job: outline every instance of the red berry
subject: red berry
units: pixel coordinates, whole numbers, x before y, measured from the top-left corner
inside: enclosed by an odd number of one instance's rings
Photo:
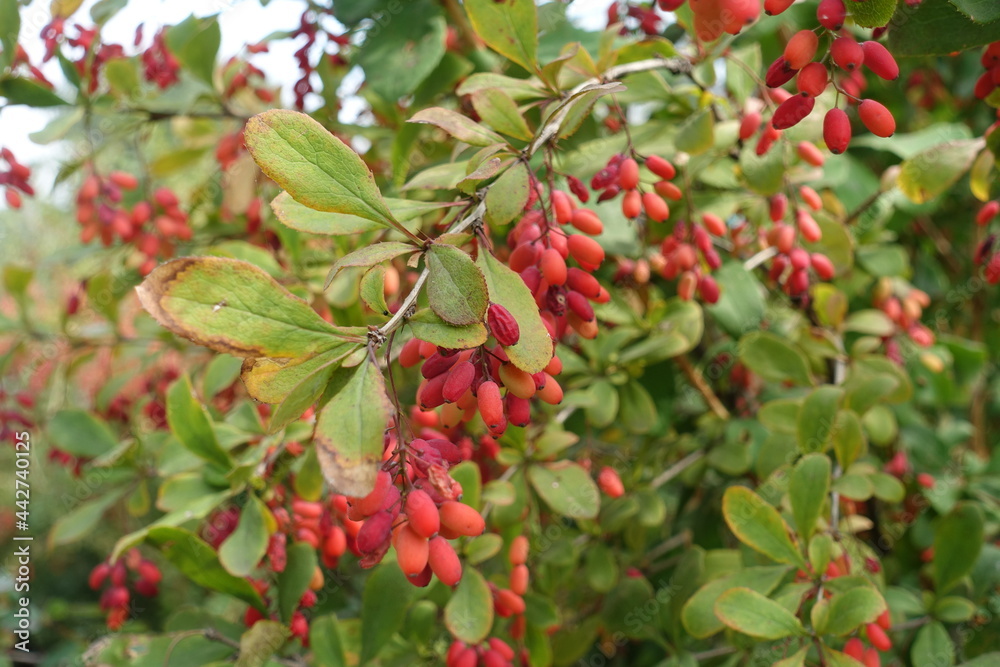
[[[612,467],[605,466],[599,472],[597,481],[601,491],[613,498],[617,498],[623,495],[625,490],[621,480],[617,472]]]
[[[526,565],[517,565],[512,570],[510,578],[510,587],[512,591],[518,595],[524,595],[527,591],[529,580],[529,571]]]
[[[671,163],[663,158],[654,155],[646,158],[645,163],[646,167],[656,175],[662,179],[669,180],[673,179],[676,175],[676,169]]]
[[[702,222],[706,229],[713,235],[721,237],[726,235],[727,230],[726,223],[717,215],[710,213],[704,213],[702,216]]]
[[[380,511],[366,519],[357,536],[356,543],[358,550],[365,554],[374,554],[380,550],[390,537],[392,525],[392,513]]]
[[[622,200],[622,210],[623,214],[626,218],[633,219],[638,217],[642,210],[642,198],[638,190],[627,190],[625,195]]]
[[[447,501],[441,505],[440,512],[441,524],[459,535],[473,537],[481,535],[485,530],[485,521],[479,512],[471,506],[455,501]]]
[[[766,14],[772,16],[780,14],[787,10],[794,2],[794,0],[765,0],[763,7]]]
[[[812,61],[816,53],[818,46],[818,37],[816,33],[811,30],[799,30],[789,41],[786,45],[783,56],[790,68],[799,70]]]
[[[784,57],[778,57],[769,67],[765,76],[765,82],[768,87],[773,88],[777,88],[783,85],[792,79],[795,75],[796,69],[792,68]]]
[[[642,204],[648,218],[656,222],[662,222],[669,218],[670,210],[664,199],[654,192],[647,192],[642,195]]]
[[[476,374],[475,366],[470,361],[463,361],[458,363],[449,371],[446,379],[442,387],[442,396],[446,403],[453,403],[459,400],[468,390],[471,386]],[[495,330],[491,325],[491,331]]]
[[[542,254],[539,265],[543,275],[548,284],[554,286],[559,286],[565,283],[566,279],[566,265],[565,260],[560,252],[554,248],[547,248]]]
[[[843,0],[822,0],[817,7],[817,19],[819,23],[829,30],[836,32],[842,28],[846,17],[846,8]]]
[[[895,121],[891,113],[885,106],[878,102],[870,99],[866,99],[861,101],[858,108],[860,118],[865,126],[874,134],[881,137],[889,137],[893,135],[896,128]]]
[[[843,653],[859,661],[861,660],[864,652],[864,645],[860,639],[855,637],[848,640],[843,647]]]
[[[818,167],[822,167],[825,162],[825,157],[818,147],[811,142],[803,141],[798,144],[796,148],[798,156],[804,161],[813,166]]]
[[[596,241],[586,236],[575,234],[569,236],[567,240],[568,249],[571,256],[583,265],[598,266],[603,262],[605,254],[603,247]]]
[[[980,225],[986,225],[994,219],[1000,212],[1000,200],[992,200],[983,205],[976,217],[976,222]]]
[[[621,188],[625,190],[633,190],[638,186],[639,180],[639,170],[637,162],[631,158],[627,158],[620,163],[618,182]]]
[[[935,485],[935,478],[928,473],[921,473],[917,475],[916,479],[919,485],[927,489],[933,489]]]
[[[772,119],[772,126],[778,130],[782,130],[792,127],[797,124],[811,113],[815,105],[815,98],[800,94],[790,97],[777,108]]]
[[[826,66],[821,63],[815,62],[807,64],[797,75],[797,85],[800,92],[812,97],[816,97],[823,93],[828,84],[828,75]]]
[[[861,44],[864,54],[864,65],[879,77],[888,80],[894,80],[898,78],[900,72],[899,67],[891,53],[880,43],[873,41],[866,41]]]
[[[438,509],[434,502],[428,493],[420,489],[414,489],[407,495],[404,512],[414,533],[427,539],[437,533],[440,527],[440,519]]]
[[[479,387],[477,391],[478,406],[480,414],[484,422],[488,428],[497,428],[505,421],[503,413],[503,405],[498,386],[496,382],[490,381],[485,381]]]
[[[394,545],[397,555],[397,562],[401,570],[409,577],[415,577],[425,570],[428,560],[428,539],[417,534],[413,529],[412,524],[400,527],[394,535]]]
[[[890,650],[892,646],[891,641],[882,628],[878,625],[874,623],[869,623],[866,627],[866,632],[869,640],[873,647],[882,652]]]
[[[830,54],[833,61],[838,67],[847,71],[853,71],[863,64],[865,60],[865,53],[863,47],[851,37],[847,36],[835,38],[830,49]]]
[[[581,208],[573,211],[570,221],[573,227],[586,234],[593,236],[600,235],[603,231],[603,224],[597,214],[590,210]]]
[[[491,303],[488,309],[487,316],[487,320],[490,331],[500,345],[504,347],[508,347],[514,345],[519,341],[520,335],[519,326],[513,315],[504,307],[495,303]],[[564,262],[562,267],[566,268]]]
[[[831,260],[823,254],[817,253],[813,253],[810,257],[810,262],[813,269],[821,280],[831,280],[835,274],[835,268]]]
[[[876,622],[879,626],[885,630],[889,630],[891,627],[891,618],[888,607],[882,612],[876,620]]]
[[[835,154],[840,154],[847,150],[851,139],[851,127],[849,119],[846,113],[842,109],[834,108],[828,111],[824,119],[824,127],[823,131],[824,141],[831,152]]]
[[[566,193],[559,190],[553,190],[551,196],[551,201],[553,214],[556,220],[560,224],[566,224],[572,215],[573,209],[571,201]]]
[[[529,551],[529,543],[527,537],[520,535],[512,539],[508,555],[509,562],[513,565],[520,565],[527,562]]]
[[[741,141],[745,141],[754,135],[759,128],[762,122],[761,114],[757,112],[753,112],[748,114],[742,119],[739,130],[739,137]]]
[[[865,650],[862,663],[865,667],[881,667],[881,659],[877,650],[873,648],[869,648]]]
[[[432,571],[442,583],[448,586],[455,586],[461,578],[462,572],[462,567],[457,555],[452,546],[446,539],[440,536],[435,536],[428,543],[428,563]]]

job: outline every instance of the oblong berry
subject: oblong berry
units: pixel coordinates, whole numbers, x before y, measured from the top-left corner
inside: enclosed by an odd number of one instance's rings
[[[603,224],[597,214],[588,209],[581,208],[573,211],[570,221],[573,227],[586,234],[593,236],[600,235],[603,231]]]
[[[811,30],[799,30],[789,41],[786,45],[783,56],[788,65],[791,69],[798,70],[802,69],[805,65],[812,61],[816,53],[818,46],[818,37],[816,33]]]
[[[510,392],[504,399],[507,419],[512,425],[520,427],[526,427],[530,422],[530,401],[516,396]]]
[[[772,119],[772,124],[775,129],[782,130],[792,127],[800,122],[811,113],[815,105],[815,98],[800,94],[790,97],[777,108]]]
[[[765,0],[763,7],[765,13],[771,16],[777,15],[782,13],[788,9],[793,4],[795,0]]]
[[[765,82],[768,87],[773,88],[777,88],[783,85],[792,79],[796,73],[796,69],[791,67],[785,57],[781,56],[770,65],[765,75]]]
[[[525,399],[529,399],[536,393],[536,387],[533,379],[531,375],[510,363],[503,363],[499,369],[499,377],[508,391],[521,398]]]
[[[566,279],[566,265],[565,260],[556,248],[548,248],[543,251],[539,265],[543,276],[549,285],[558,286],[565,284]]]
[[[639,170],[637,162],[631,158],[626,158],[619,166],[619,171],[618,182],[621,188],[625,190],[633,190],[638,186],[639,180]]]
[[[575,260],[582,264],[586,264],[592,266],[599,266],[604,260],[605,252],[602,246],[596,241],[589,237],[577,234],[573,234],[568,237],[567,242],[569,253]]]
[[[439,511],[433,500],[426,491],[419,489],[410,490],[406,500],[404,512],[409,522],[410,528],[418,535],[425,538],[431,537],[438,532],[440,525]]]
[[[676,169],[670,162],[663,158],[658,156],[652,155],[645,159],[645,166],[656,175],[662,179],[671,180],[676,176]]]
[[[865,60],[865,52],[861,45],[851,37],[847,36],[835,38],[830,49],[830,54],[833,61],[838,67],[847,71],[853,71],[862,65]]]
[[[444,585],[453,586],[458,583],[462,575],[462,567],[458,557],[452,545],[444,538],[440,536],[435,536],[429,540],[428,549],[428,564],[432,572]]]
[[[637,190],[628,190],[622,200],[622,212],[625,217],[631,219],[637,218],[640,214],[642,209],[642,197]]]
[[[751,112],[753,113],[746,114],[741,121],[739,132],[739,137],[741,141],[746,141],[756,133],[762,123],[762,118],[760,113],[756,112]]]
[[[829,79],[826,66],[821,63],[814,62],[808,64],[798,73],[796,81],[799,91],[811,97],[817,97],[823,93],[827,86]]]
[[[866,99],[861,101],[858,107],[859,116],[866,127],[875,135],[886,138],[894,134],[896,127],[895,120],[890,111],[884,105],[874,100]]]
[[[817,253],[813,253],[810,257],[810,262],[813,269],[821,280],[828,280],[832,279],[835,273],[835,268],[831,260],[823,254]]]
[[[447,501],[441,505],[440,512],[441,523],[453,532],[463,536],[474,537],[482,534],[485,530],[485,521],[479,512],[473,507],[457,501]]]
[[[365,520],[356,538],[356,546],[361,553],[370,554],[377,552],[390,537],[392,522],[392,515],[388,512],[378,512]]]
[[[844,110],[837,108],[833,108],[828,111],[824,118],[823,133],[824,140],[829,150],[835,154],[840,154],[847,150],[851,140],[852,132],[849,118]]]
[[[802,160],[811,165],[817,167],[822,167],[825,162],[825,157],[818,147],[813,143],[806,141],[802,141],[797,145],[796,150],[798,155]]]
[[[573,213],[573,208],[571,200],[567,194],[559,190],[553,190],[551,196],[551,201],[553,214],[556,220],[560,224],[566,224],[570,219]]]
[[[642,204],[648,218],[656,222],[662,222],[668,219],[670,214],[670,208],[661,196],[654,192],[647,192],[642,195]]]
[[[379,471],[376,476],[375,485],[373,489],[367,496],[360,498],[353,497],[349,499],[352,509],[356,511],[360,517],[369,516],[378,511],[381,507],[387,495],[389,488],[392,484],[392,479],[390,474],[386,471]]]
[[[519,341],[520,335],[519,325],[514,317],[506,308],[499,304],[491,303],[488,309],[487,316],[487,321],[491,333],[500,345],[506,347],[514,345]]]
[[[698,287],[698,292],[700,299],[709,304],[714,304],[718,302],[720,295],[720,290],[717,281],[711,275],[705,275],[699,280]]]
[[[471,386],[475,376],[476,370],[474,365],[468,361],[463,361],[458,363],[450,369],[442,388],[442,397],[446,402],[451,403],[458,401],[468,390]]]
[[[843,0],[822,0],[817,7],[817,19],[819,23],[829,30],[836,32],[842,28],[847,14],[845,5]]]
[[[600,294],[601,286],[597,279],[592,274],[575,267],[568,268],[567,281],[567,286],[576,291],[591,299],[595,298]]]
[[[864,54],[864,65],[879,77],[888,80],[896,80],[899,76],[900,72],[899,67],[893,56],[881,43],[873,41],[866,41],[861,44]]]
[[[523,535],[519,535],[512,539],[508,555],[508,559],[511,564],[516,566],[527,562],[529,551],[529,543],[527,537]]]
[[[498,427],[505,421],[503,413],[503,405],[498,384],[492,380],[488,380],[479,385],[477,392],[477,401],[480,414],[487,427],[492,429]]]

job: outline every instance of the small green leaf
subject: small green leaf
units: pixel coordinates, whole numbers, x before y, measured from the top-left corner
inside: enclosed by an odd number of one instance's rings
[[[456,139],[473,146],[488,146],[504,142],[503,137],[463,115],[455,111],[439,107],[433,107],[420,111],[409,119],[409,123],[431,124],[446,132]]]
[[[463,4],[475,32],[490,48],[518,64],[529,72],[537,72],[538,22],[536,6],[534,0],[509,0],[499,3],[494,0],[467,0]]]
[[[334,492],[352,496],[365,496],[373,490],[377,471],[377,465],[382,456],[384,431],[391,412],[391,405],[386,394],[383,375],[376,362],[366,361],[351,369],[344,369],[334,376],[330,392],[332,397],[319,413],[314,439],[324,476]]]
[[[51,107],[69,104],[47,87],[32,79],[18,77],[0,78],[0,97],[6,98],[6,105],[10,106],[17,105],[26,105],[32,107]]]
[[[803,353],[789,342],[770,332],[754,332],[745,336],[740,340],[738,351],[741,361],[752,371],[760,375],[763,379],[778,382],[789,380],[797,384],[808,385],[812,383],[808,362]]]
[[[520,276],[494,257],[491,253],[484,251],[479,253],[477,263],[487,282],[490,301],[504,306],[519,324],[520,332],[519,342],[505,350],[512,363],[519,368],[529,373],[536,373],[542,371],[551,359],[553,352],[553,345],[539,313],[537,305],[532,294]]]
[[[60,516],[53,525],[48,538],[49,547],[56,547],[71,543],[91,534],[97,527],[106,510],[120,500],[125,493],[125,489],[117,489],[83,503]]]
[[[882,501],[893,503],[898,503],[903,501],[906,493],[905,487],[901,481],[895,477],[882,472],[877,472],[869,476],[873,487],[873,494]]]
[[[118,446],[118,440],[105,421],[94,415],[83,410],[68,409],[57,412],[48,423],[47,430],[51,442],[60,449],[78,457],[95,458],[113,449]]]
[[[169,562],[175,565],[186,577],[199,586],[234,596],[247,602],[263,612],[266,608],[258,592],[246,579],[232,575],[223,568],[214,549],[190,531],[170,526],[156,526],[149,529],[145,536],[146,541],[159,548]]]
[[[968,502],[958,503],[949,514],[941,518],[934,534],[933,578],[938,596],[945,594],[970,572],[975,563],[983,544],[984,532],[984,519],[981,511],[977,505]]]
[[[341,630],[341,626],[335,614],[328,614],[312,619],[310,623],[310,649],[317,664],[327,667],[346,667],[345,642]]]
[[[501,227],[511,222],[523,211],[529,197],[529,169],[525,163],[518,161],[506,170],[490,187],[485,197],[486,211],[485,218],[488,223],[497,227]]]
[[[430,309],[425,309],[418,312],[407,321],[415,337],[442,347],[453,349],[467,349],[476,347],[486,342],[488,335],[487,329],[483,323],[479,322],[466,326],[453,326],[444,321]]]
[[[809,650],[810,646],[804,646],[791,656],[782,659],[774,663],[772,667],[803,667],[805,664],[805,660]]]
[[[884,26],[889,23],[897,4],[897,0],[867,0],[862,3],[857,3],[859,6],[851,6],[850,13],[856,24],[863,27],[872,28]]]
[[[985,139],[971,139],[947,142],[920,153],[902,163],[898,179],[898,187],[913,202],[921,204],[933,199],[946,191],[969,170],[976,156],[985,146]]]
[[[797,427],[797,436],[800,448],[804,453],[817,452],[824,452],[829,446],[835,430],[838,408],[844,393],[841,388],[832,386],[823,386],[814,390],[806,397],[799,412]]]
[[[219,444],[207,410],[196,397],[189,378],[185,374],[172,384],[167,392],[166,401],[167,419],[170,429],[185,448],[203,459],[227,467],[231,464],[229,456]]]
[[[983,24],[988,24],[1000,20],[1000,5],[990,0],[950,0],[948,1],[976,23]]]
[[[20,8],[18,0],[0,0],[0,25],[5,26],[0,32],[0,43],[3,47],[0,57],[0,70],[5,69],[11,62],[17,50],[17,44],[20,28]]]
[[[684,628],[695,638],[704,639],[722,630],[724,625],[715,614],[714,609],[716,601],[723,592],[736,587],[745,587],[765,595],[769,594],[774,590],[789,571],[788,566],[767,566],[763,567],[750,567],[730,575],[715,579],[701,586],[682,607],[681,618]]]
[[[362,300],[369,309],[384,316],[389,316],[390,312],[385,299],[385,278],[387,271],[386,265],[380,264],[370,268],[362,277],[360,285],[360,295]]]
[[[337,370],[339,363],[331,361],[303,379],[288,395],[285,399],[272,414],[268,423],[268,433],[276,433],[298,418],[321,397],[333,374]]]
[[[488,304],[487,286],[483,274],[466,252],[452,246],[435,244],[428,249],[425,257],[429,274],[427,285],[427,294],[431,308],[437,315],[450,324],[458,326],[470,325],[483,320]]]
[[[485,123],[498,132],[525,141],[530,141],[533,135],[515,102],[503,88],[488,88],[477,91],[470,96],[474,108],[479,116]]]
[[[269,358],[249,359],[244,360],[241,375],[248,392],[254,399],[265,403],[276,404],[283,402],[300,383],[320,368],[355,352],[360,346],[354,343],[340,343],[321,353],[313,356],[291,359],[282,358],[274,359]]]
[[[711,108],[706,107],[690,116],[677,128],[676,149],[695,155],[702,153],[710,149],[714,144],[714,116]]]
[[[248,121],[244,134],[246,146],[262,170],[297,201],[316,210],[350,214],[382,224],[393,226],[398,225],[383,198],[368,167],[352,149],[306,114],[286,110],[271,110],[255,116]]]
[[[321,235],[351,235],[383,228],[385,224],[350,214],[316,210],[298,202],[285,191],[272,200],[271,207],[279,221],[294,230]],[[384,201],[395,218],[401,222],[414,220],[425,214],[440,210],[442,206],[437,202],[423,202],[404,199],[385,198]]]
[[[816,522],[820,515],[825,503],[830,484],[831,466],[829,458],[823,454],[808,454],[801,459],[793,469],[789,477],[788,490],[797,529],[803,540],[808,540],[814,531]]]
[[[531,466],[528,470],[527,476],[536,491],[555,513],[572,518],[592,519],[596,517],[600,508],[600,494],[596,485],[588,472],[581,465],[568,461],[561,461],[553,463],[545,463]]]
[[[398,567],[388,564],[375,569],[365,583],[364,591],[362,595],[361,623],[361,664],[368,664],[388,644],[390,639],[402,626],[415,589]]]
[[[722,594],[715,604],[715,613],[724,624],[733,629],[753,637],[772,640],[806,633],[797,617],[776,602],[748,588],[734,588]]]
[[[302,596],[308,589],[317,565],[317,551],[309,544],[305,542],[297,542],[287,547],[287,561],[285,569],[278,575],[278,608],[281,619],[286,623],[290,621],[293,613],[297,608]]]
[[[170,51],[184,67],[208,85],[212,87],[215,62],[221,42],[221,32],[217,16],[199,18],[192,15],[180,23],[167,29],[165,36],[166,44]]]
[[[251,574],[265,554],[270,536],[265,516],[269,512],[256,495],[250,494],[240,513],[239,523],[236,528],[222,543],[219,548],[219,559],[224,568],[233,575],[245,577]]]
[[[744,543],[775,561],[795,565],[801,568],[805,568],[805,560],[793,543],[789,536],[789,529],[775,508],[750,489],[740,486],[733,486],[727,489],[723,497],[723,516],[731,531]]]
[[[248,262],[218,257],[177,258],[156,268],[136,289],[143,307],[163,326],[174,333],[213,350],[241,357],[264,357],[287,358],[308,356],[336,344],[337,329],[323,320],[305,301],[291,294],[266,272]]]
[[[706,310],[728,334],[738,337],[750,328],[757,327],[764,315],[765,307],[763,286],[752,273],[746,270],[740,262],[727,262],[713,274],[720,288],[720,298],[715,304],[706,306]]]
[[[830,634],[840,636],[850,633],[862,625],[873,622],[886,610],[886,602],[875,588],[867,586],[859,586],[837,594],[830,599],[828,611],[823,624],[815,628],[817,634]]]
[[[485,639],[493,626],[494,607],[489,585],[476,568],[465,568],[461,580],[444,609],[444,623],[453,636],[469,644],[477,644]]]
[[[647,433],[653,429],[658,421],[658,414],[655,403],[649,393],[638,381],[631,380],[618,388],[619,400],[618,418],[628,432],[638,434]]]
[[[857,501],[865,501],[873,495],[873,486],[869,477],[853,473],[846,473],[833,482],[832,488],[846,498]]]
[[[952,667],[955,663],[955,646],[945,626],[940,621],[932,621],[919,629],[911,649],[912,667]]]
[[[235,663],[234,667],[264,667],[268,664],[270,659],[284,644],[290,635],[290,629],[280,622],[264,619],[257,622],[241,636],[239,656]]]

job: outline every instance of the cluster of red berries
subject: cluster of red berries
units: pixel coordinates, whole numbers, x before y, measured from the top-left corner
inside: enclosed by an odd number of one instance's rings
[[[94,567],[90,573],[88,582],[91,589],[95,591],[100,590],[107,580],[110,584],[101,595],[100,602],[101,609],[107,612],[106,624],[111,631],[119,630],[128,618],[131,597],[130,588],[140,595],[147,597],[155,597],[158,593],[158,585],[162,578],[159,568],[152,562],[143,558],[137,549],[133,549],[115,563],[103,562]],[[130,587],[128,573],[133,572],[134,577]]]
[[[536,188],[531,188],[532,196],[525,207],[526,213],[507,235],[507,247],[511,250],[508,262],[510,268],[519,274],[533,295],[544,323],[553,340],[560,340],[570,328],[586,339],[597,335],[597,322],[591,302],[604,303],[610,300],[610,295],[592,274],[604,261],[605,251],[599,242],[592,237],[603,233],[603,223],[592,210],[577,207],[572,198],[561,190],[552,190],[550,200],[550,211],[533,207],[540,199]],[[582,203],[587,200],[578,193],[586,191],[580,182],[570,181],[570,186]],[[567,266],[568,259],[573,259],[579,267]],[[570,227],[582,233],[570,233],[565,227]]]
[[[989,44],[984,51],[981,58],[981,63],[986,71],[977,79],[974,90],[975,96],[980,99],[984,99],[993,93],[1000,84],[1000,41]]]
[[[875,623],[866,624],[864,633],[870,646],[866,647],[864,641],[859,637],[853,637],[846,642],[843,648],[843,652],[866,667],[881,667],[881,658],[879,653],[889,651],[892,647],[892,643],[886,632],[892,627],[888,609],[879,616]]]
[[[99,236],[104,246],[110,246],[116,237],[127,243],[132,242],[145,258],[139,269],[144,276],[156,266],[158,257],[171,257],[174,251],[173,240],[190,240],[192,233],[187,216],[179,207],[179,200],[170,188],[158,188],[154,193],[151,201],[141,200],[130,210],[121,204],[124,192],[138,188],[138,180],[134,175],[116,170],[103,179],[94,172],[86,177],[76,197],[77,211],[77,220],[82,226],[81,241],[87,244]],[[147,224],[152,221],[152,228],[147,230]]]
[[[154,83],[161,89],[165,89],[179,82],[180,63],[166,45],[164,29],[160,29],[154,36],[152,43],[143,53],[141,58],[143,63],[145,80]]]
[[[924,309],[930,305],[930,297],[918,288],[896,286],[890,279],[881,279],[873,292],[873,305],[884,313],[897,327],[897,332],[905,333],[913,343],[921,347],[929,347],[935,342],[935,334],[919,321]],[[903,361],[899,346],[892,335],[884,339],[888,357],[898,363]]]
[[[423,379],[417,391],[418,406],[425,411],[441,407],[440,424],[447,429],[471,420],[478,411],[491,436],[500,437],[510,424],[521,427],[530,424],[530,399],[536,397],[549,404],[556,404],[562,401],[562,388],[554,377],[561,369],[561,361],[554,355],[545,370],[531,375],[511,363],[504,349],[518,342],[520,333],[516,320],[507,310],[498,304],[490,304],[487,316],[490,331],[498,344],[494,346],[485,345],[462,351],[443,349],[418,339],[412,339],[403,346],[398,360],[405,369],[423,362],[420,369]]]
[[[457,640],[452,643],[446,655],[445,667],[513,667],[516,655],[515,650],[502,640],[494,637],[477,646],[471,646],[461,641]]]
[[[317,591],[323,587],[325,581],[320,568],[316,567],[307,589],[302,595],[296,608],[292,613],[289,623],[290,635],[299,639],[304,646],[309,647],[309,622],[304,611],[315,606],[318,600]],[[267,619],[277,620],[277,613],[266,614],[254,607],[249,607],[244,616],[244,623],[247,627],[251,627],[259,621]],[[266,580],[250,578],[250,582],[261,596],[266,606],[271,602],[269,595],[270,585]]]
[[[305,36],[306,40],[303,44],[293,55],[300,69],[301,77],[295,83],[293,88],[295,95],[295,107],[300,110],[304,109],[306,95],[314,91],[310,80],[314,71],[314,67],[309,58],[309,52],[316,43],[320,28],[312,9],[301,14],[299,27],[291,33],[290,38],[294,39],[301,35]],[[349,45],[349,38],[347,34],[337,35],[327,32],[325,33],[329,41],[341,47]],[[347,62],[341,53],[325,54],[334,66],[345,66]]]
[[[5,196],[7,204],[14,209],[20,208],[22,204],[20,191],[29,196],[34,195],[34,191],[28,180],[32,174],[29,167],[17,161],[12,151],[5,147],[0,149],[0,155],[7,164],[7,169],[0,172],[0,186],[5,186]]]
[[[261,101],[267,104],[273,103],[275,97],[274,92],[265,86],[265,73],[251,63],[233,56],[225,64],[222,72],[223,80],[228,80],[223,95],[229,99],[242,90],[248,89]]]
[[[1000,252],[997,252],[997,238],[994,234],[990,234],[979,245],[974,256],[974,263],[978,266],[984,266],[984,276],[988,283],[993,284],[1000,282]],[[1000,213],[1000,200],[991,200],[983,205],[977,214],[976,219],[977,224],[981,226],[988,226]]]
[[[662,28],[662,19],[653,8],[636,5],[626,2],[622,3],[616,0],[609,5],[607,11],[607,23],[609,27],[617,23],[621,23],[620,34],[627,35],[633,32],[639,32],[646,35],[658,35]]]

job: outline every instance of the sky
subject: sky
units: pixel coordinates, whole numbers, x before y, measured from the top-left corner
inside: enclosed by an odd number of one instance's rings
[[[293,0],[273,0],[263,8],[259,0],[130,0],[126,7],[108,22],[102,34],[107,42],[124,44],[130,54],[136,25],[144,23],[144,40],[140,48],[147,46],[159,26],[178,23],[191,14],[201,17],[219,13],[222,37],[219,55],[220,62],[235,54],[246,44],[256,42],[273,32],[297,27],[303,3]],[[31,141],[28,135],[45,127],[58,110],[13,106],[0,108],[0,145],[10,148],[19,160],[37,169],[34,179],[44,194],[66,149],[57,143],[41,147]],[[282,83],[282,104],[289,107],[293,98],[290,88],[299,75],[292,54],[300,47],[299,40],[280,40],[272,43],[269,53],[255,56],[253,63],[263,69],[272,83]],[[50,0],[33,0],[22,12],[21,42],[33,63],[37,65],[44,53],[44,46],[38,35],[50,19],[49,8]],[[580,26],[591,30],[603,27],[609,0],[574,0],[569,10],[569,17]],[[90,25],[89,10],[98,0],[86,0],[73,17],[86,27]],[[346,99],[361,81],[360,71],[346,79],[341,93]],[[53,82],[63,80],[57,64],[54,59],[43,67],[43,71]],[[347,103],[343,112],[348,115],[358,113],[358,105]]]

